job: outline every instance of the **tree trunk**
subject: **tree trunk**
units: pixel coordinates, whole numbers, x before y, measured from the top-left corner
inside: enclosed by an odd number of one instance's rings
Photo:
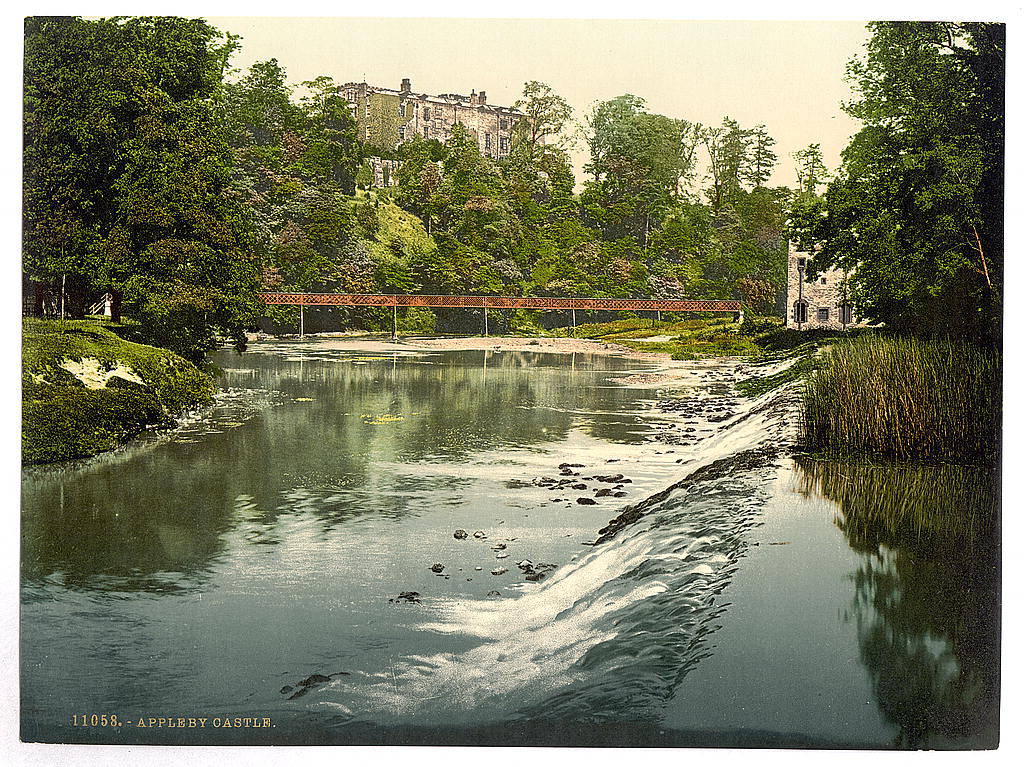
[[[84,319],[88,303],[88,295],[84,280],[76,276],[69,276],[66,281],[66,314],[73,319]]]
[[[121,323],[122,292],[120,290],[111,290],[111,322],[116,323]]]
[[[34,282],[33,313],[34,316],[42,316],[45,311],[45,298],[47,290],[47,284],[42,282]]]

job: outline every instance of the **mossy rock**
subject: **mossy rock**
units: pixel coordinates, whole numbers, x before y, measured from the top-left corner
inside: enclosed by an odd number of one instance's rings
[[[151,390],[145,383],[141,383],[117,376],[113,376],[107,380],[106,389],[120,389],[128,391],[142,392]]]
[[[210,402],[215,388],[212,378],[190,362],[167,350],[125,341],[99,321],[83,320],[72,321],[29,318],[23,324],[22,396],[23,400],[22,457],[25,464],[46,463],[84,457],[115,448],[147,428],[170,423],[176,415]],[[96,359],[101,368],[108,371],[122,366],[133,372],[143,383],[112,375],[101,388],[87,388],[77,377],[60,366],[66,361]]]

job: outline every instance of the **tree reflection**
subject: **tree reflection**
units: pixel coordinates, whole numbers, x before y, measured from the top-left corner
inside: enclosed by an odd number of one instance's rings
[[[222,386],[275,391],[284,405],[262,409],[248,423],[234,411],[221,418],[215,413],[194,438],[103,457],[79,466],[43,467],[23,477],[23,576],[27,583],[55,579],[64,587],[116,591],[189,590],[202,585],[209,570],[237,544],[274,545],[280,541],[282,524],[298,517],[317,519],[324,532],[366,515],[401,518],[458,503],[468,480],[453,473],[419,473],[402,469],[416,463],[459,464],[483,452],[536,446],[564,440],[573,427],[610,441],[642,442],[632,410],[640,394],[622,387],[602,387],[609,369],[628,368],[636,363],[581,355],[573,365],[566,355],[475,352],[424,356],[364,355],[313,348],[296,356],[257,353],[217,360],[247,367],[223,372]]]
[[[827,498],[838,506],[836,522],[853,549],[863,554],[862,563],[853,575],[854,596],[846,619],[856,621],[862,659],[870,674],[883,713],[901,729],[896,747],[909,748],[994,746],[998,738],[999,663],[999,559],[995,480],[993,474],[972,466],[867,466],[805,460],[799,462],[798,486],[801,493]]]

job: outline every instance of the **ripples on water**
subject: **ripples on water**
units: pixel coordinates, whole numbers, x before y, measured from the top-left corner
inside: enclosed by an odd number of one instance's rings
[[[700,461],[687,469],[701,479],[680,482],[626,512],[639,519],[619,535],[603,541],[577,562],[561,567],[553,577],[511,601],[455,601],[441,618],[420,627],[430,631],[473,638],[479,644],[466,652],[404,658],[383,673],[338,681],[322,693],[324,707],[356,721],[368,716],[379,723],[484,723],[496,721],[557,720],[599,722],[653,720],[686,673],[709,652],[706,641],[725,605],[716,602],[749,544],[748,535],[769,495],[766,486],[774,479],[773,453],[751,449],[770,444],[775,448],[791,440],[792,430],[784,402],[792,397],[784,392],[747,404],[734,429],[725,429],[702,448]]]
[[[278,343],[228,365],[216,404],[170,431],[91,462],[24,475],[25,702],[35,734],[51,738],[70,699],[90,707],[274,715],[277,729],[258,738],[294,742],[408,742],[419,727],[421,742],[505,742],[507,728],[529,735],[558,722],[570,727],[539,738],[546,743],[597,742],[596,724],[618,744],[647,744],[686,678],[714,652],[714,636],[727,622],[731,584],[754,546],[767,509],[789,493],[822,500],[836,517],[813,533],[823,541],[843,535],[858,562],[850,582],[832,569],[821,576],[852,595],[842,618],[855,632],[878,707],[901,734],[875,733],[871,745],[912,746],[972,742],[989,727],[998,696],[998,654],[975,626],[993,627],[993,610],[990,480],[966,469],[900,470],[801,462],[795,489],[780,488],[779,467],[795,437],[794,394],[784,389],[744,403],[722,422],[695,421],[696,445],[669,434],[675,416],[657,411],[650,393],[609,385],[608,379],[643,365],[603,358],[537,355],[354,354],[322,345],[312,354]],[[568,459],[633,476],[628,498],[586,507],[529,484]],[[278,691],[310,673],[347,672],[291,701]],[[732,397],[724,364],[687,395]],[[560,565],[541,583],[526,583],[515,564],[523,558]],[[491,540],[454,542],[452,529],[486,527]],[[423,602],[398,606],[386,600],[414,588]],[[493,541],[508,541],[508,558],[495,559]],[[703,746],[739,742],[707,733]],[[745,745],[797,743],[760,736]],[[491,577],[496,562],[512,572]],[[442,578],[427,568],[445,562]],[[472,733],[493,726],[480,741]]]

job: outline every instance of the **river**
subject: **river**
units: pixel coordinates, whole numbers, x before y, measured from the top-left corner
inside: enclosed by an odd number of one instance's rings
[[[649,361],[608,355],[425,350],[338,340],[259,343],[242,356],[225,350],[213,356],[222,371],[216,405],[166,432],[147,435],[116,452],[74,464],[24,470],[22,497],[22,738],[29,741],[106,743],[368,743],[761,746],[883,748],[986,748],[998,742],[998,533],[994,479],[981,469],[959,467],[870,467],[794,458],[795,394],[781,390],[747,401],[730,388],[741,371],[736,362],[679,363],[693,375],[671,392],[622,383],[659,366]],[[93,715],[117,716],[118,726],[92,726]]]

